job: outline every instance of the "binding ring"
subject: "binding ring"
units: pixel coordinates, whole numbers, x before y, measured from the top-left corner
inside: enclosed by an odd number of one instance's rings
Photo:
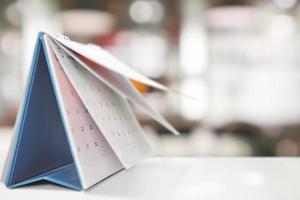
[[[64,35],[59,34],[55,36],[59,37],[58,38],[68,41],[70,41],[70,38],[69,37]]]

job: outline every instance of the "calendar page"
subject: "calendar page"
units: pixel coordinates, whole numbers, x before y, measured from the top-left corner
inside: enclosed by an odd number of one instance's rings
[[[77,164],[78,171],[82,181],[83,187],[86,188],[98,182],[123,168],[123,167],[119,160],[109,145],[98,127],[72,85],[65,73],[57,58],[49,44],[49,40],[45,36],[45,41],[51,68],[51,73],[55,81],[54,82],[61,109],[65,123],[70,144],[74,159]],[[61,56],[65,56],[59,52],[57,53]]]
[[[141,74],[131,68],[124,63],[120,61],[106,51],[101,48],[101,47],[91,44],[82,44],[68,39],[66,40],[65,36],[60,37],[61,35],[60,36],[47,33],[47,35],[56,41],[60,42],[62,44],[68,48],[71,49],[77,53],[109,69],[116,73],[120,74],[131,79],[138,81],[150,86],[166,91],[170,91],[167,87],[157,82],[156,82]]]
[[[119,159],[125,168],[128,168],[145,158],[151,156],[151,149],[140,126],[132,112],[126,99],[122,96],[113,90],[107,85],[83,67],[80,63],[75,60],[62,49],[53,42],[50,43],[63,69],[76,91],[97,125]]]
[[[83,56],[82,55],[79,59],[79,55],[74,53],[74,52],[66,47],[61,43],[55,40],[52,41],[54,42],[68,54],[70,55],[87,70],[96,77],[110,87],[116,92],[123,96],[140,108],[147,114],[165,127],[170,131],[176,135],[181,134],[177,130],[156,111],[148,104],[136,89],[132,86],[127,77],[131,77],[128,74],[130,70],[125,70],[126,77],[109,69],[100,65],[89,59]],[[64,44],[71,44],[77,48],[82,49],[82,45],[69,40],[65,40]],[[86,45],[91,47],[89,48],[85,48],[85,50],[94,50],[93,54],[98,51],[99,51],[99,47],[92,47],[90,45]],[[83,62],[81,58],[85,58]],[[115,61],[111,64],[116,63]],[[88,62],[88,64],[85,63]]]

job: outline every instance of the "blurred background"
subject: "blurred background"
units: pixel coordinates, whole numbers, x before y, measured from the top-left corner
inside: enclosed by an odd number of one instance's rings
[[[13,127],[31,61],[34,44],[39,30],[64,34],[73,40],[85,43],[93,43],[101,46],[143,74],[172,88],[199,99],[198,101],[159,91],[136,82],[134,84],[147,100],[181,132],[181,136],[174,136],[137,109],[135,111],[157,154],[163,156],[300,156],[300,54],[300,1],[296,0],[124,0],[92,0],[86,1],[70,0],[0,0],[0,124],[1,128]]]

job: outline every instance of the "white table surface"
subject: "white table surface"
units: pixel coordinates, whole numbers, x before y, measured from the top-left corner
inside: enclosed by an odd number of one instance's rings
[[[74,200],[81,199],[110,199],[174,199],[237,200],[259,199],[282,200],[300,200],[300,159],[296,158],[153,158],[145,161],[128,171],[124,170],[101,182],[87,191],[79,192],[53,185],[49,183],[37,184],[16,189],[7,189],[1,182],[0,187],[0,199],[40,199],[70,199]],[[0,129],[0,167],[3,167],[5,157],[10,137],[9,130]]]

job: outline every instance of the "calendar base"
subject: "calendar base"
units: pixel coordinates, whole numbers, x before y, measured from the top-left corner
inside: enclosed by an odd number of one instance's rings
[[[51,171],[46,173],[26,180],[13,185],[10,185],[10,188],[16,188],[21,186],[30,184],[45,180],[50,182],[76,190],[83,190],[80,186],[80,181],[77,175],[76,168],[74,163],[67,165],[57,169]]]
[[[20,134],[17,139],[17,147],[14,153],[14,157],[12,160],[12,166],[8,174],[7,186],[12,188],[42,180],[48,180],[60,184],[66,183],[66,187],[69,187],[73,189],[81,189],[82,187],[79,181],[78,174],[76,170],[63,125],[48,70],[45,55],[40,43],[38,43],[38,48],[36,48],[36,57],[34,61],[36,67],[31,71],[32,81],[29,87],[22,117],[22,122],[19,128]]]

